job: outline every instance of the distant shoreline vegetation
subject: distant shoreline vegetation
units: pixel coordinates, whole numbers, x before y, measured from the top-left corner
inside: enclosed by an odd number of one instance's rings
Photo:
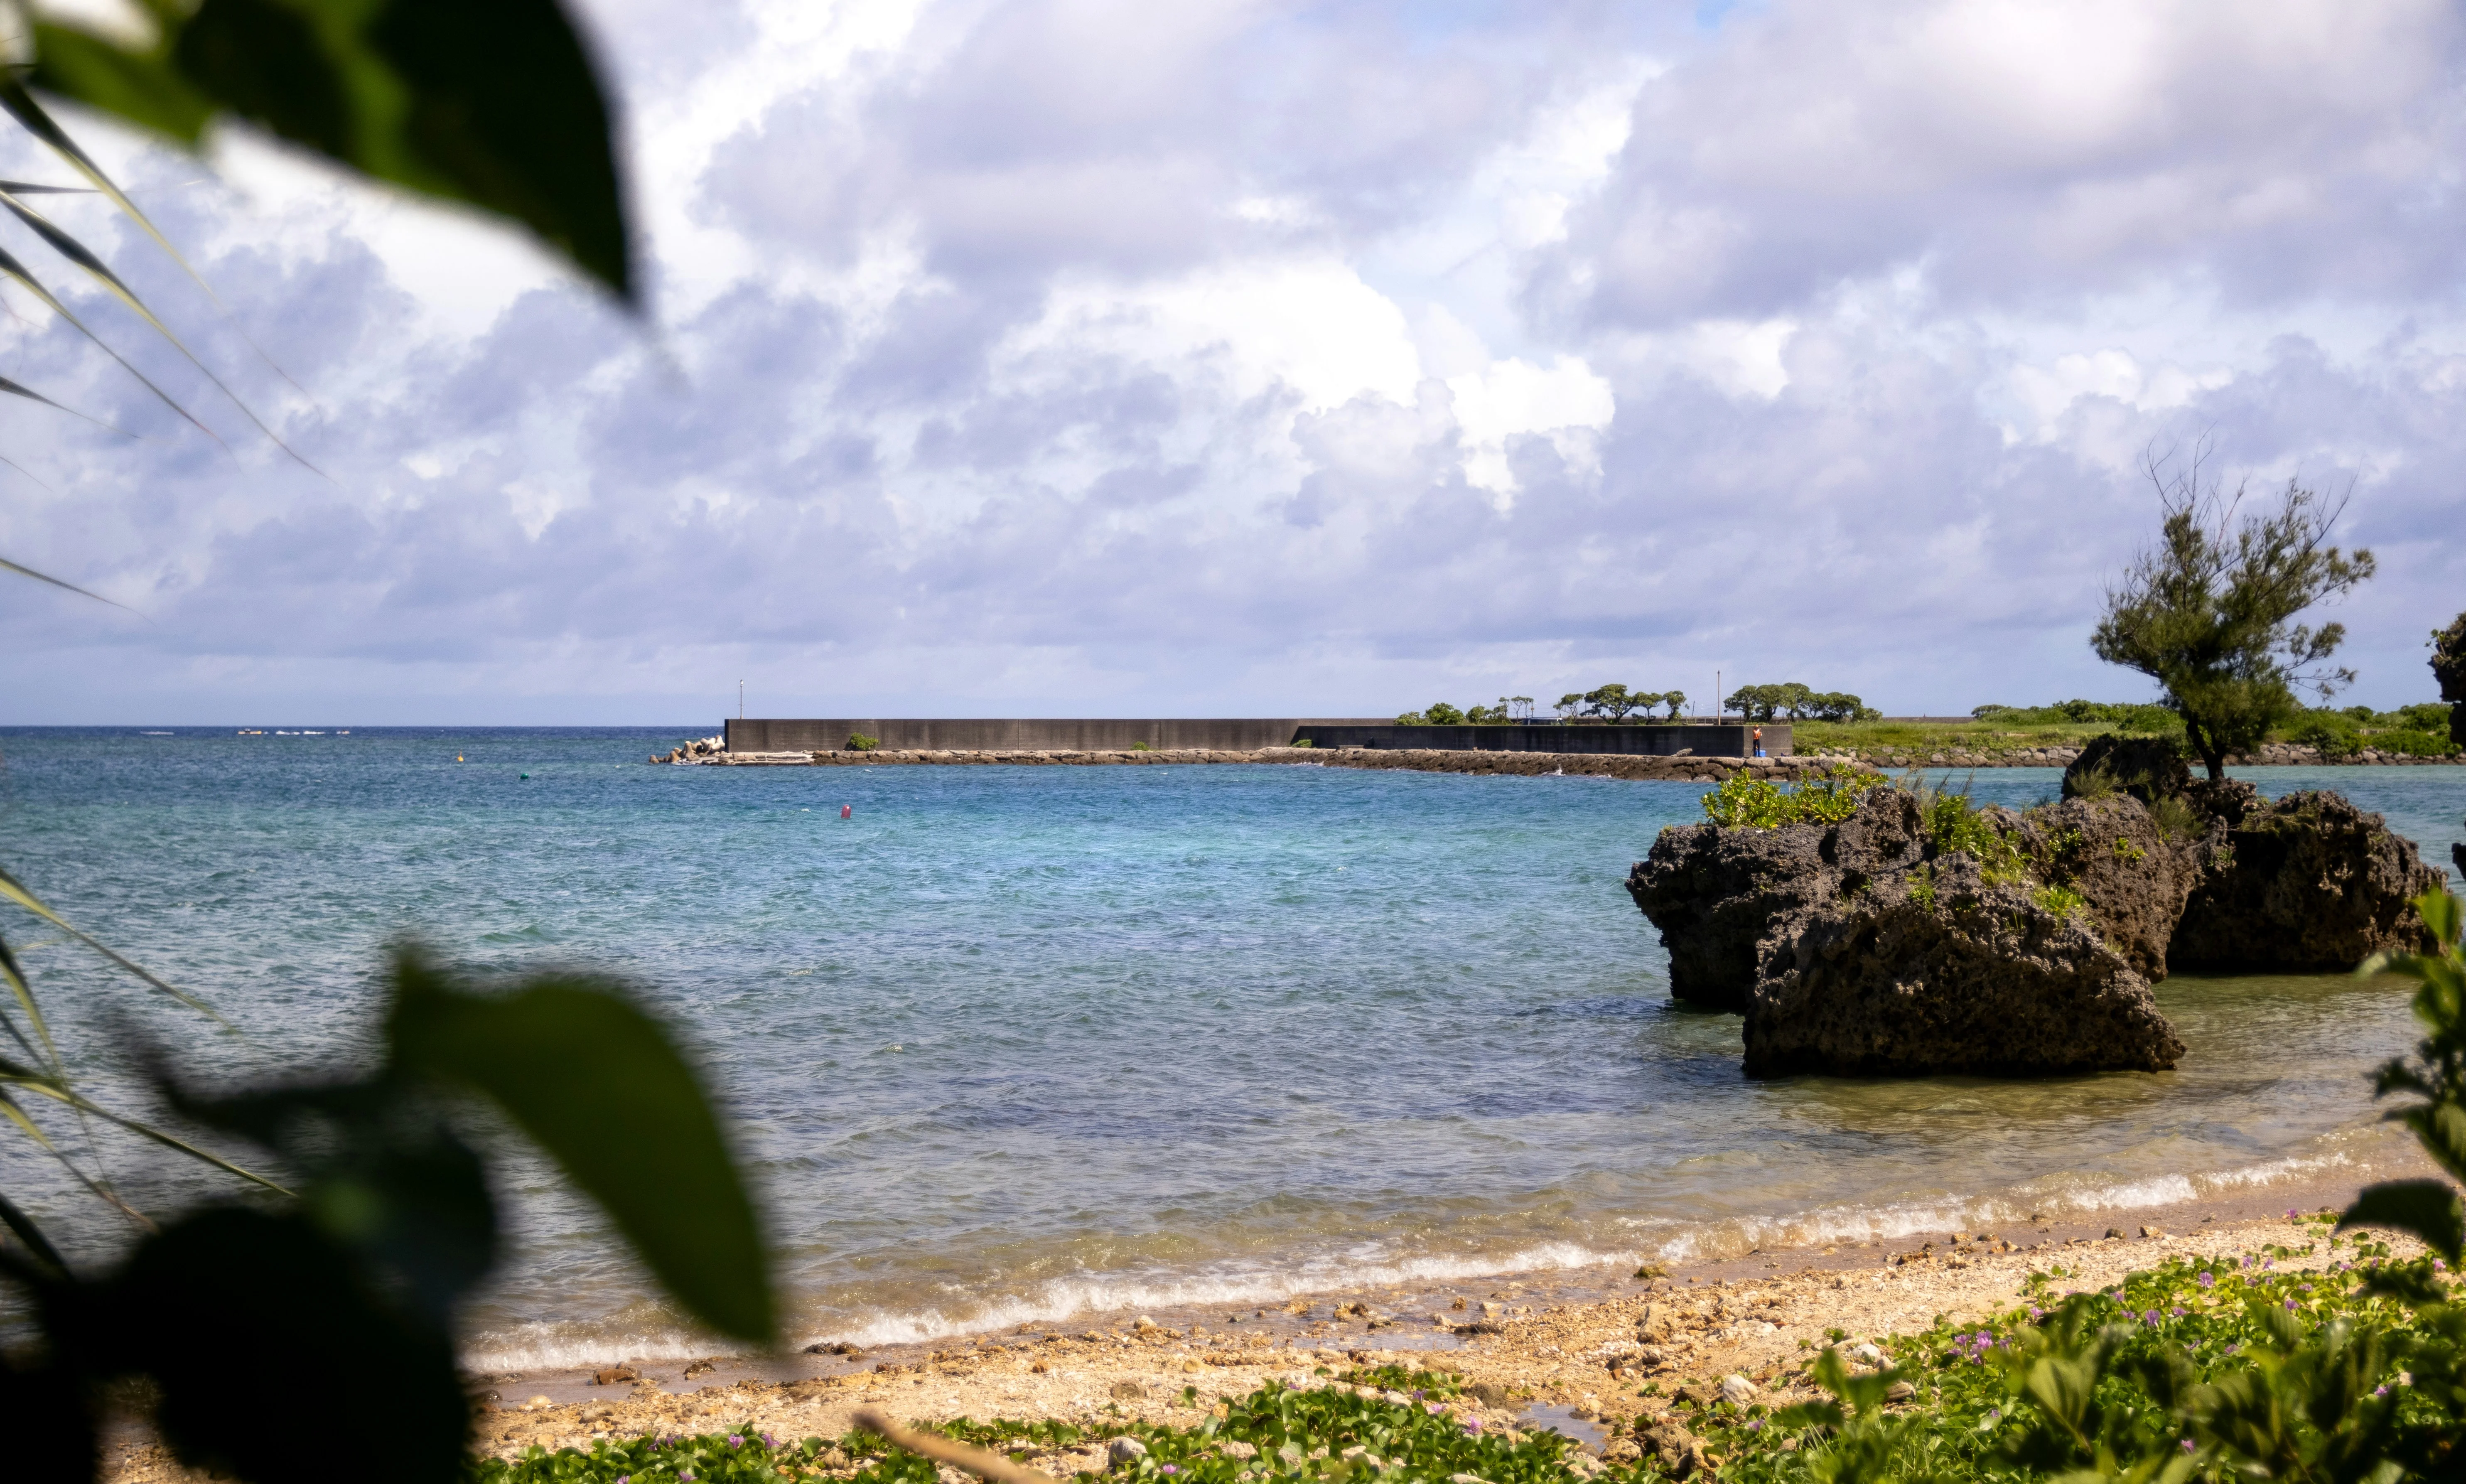
[[[1987,705],[1975,708],[1969,721],[1865,720],[1843,723],[1805,720],[1794,727],[1793,745],[1799,752],[1910,750],[1954,750],[1992,753],[2055,746],[2078,746],[2106,731],[2166,738],[2190,756],[2180,715],[2169,707],[2151,703],[2111,703],[2075,700],[2032,707]],[[2459,756],[2462,749],[2446,734],[2449,706],[2426,702],[2381,712],[2367,707],[2300,708],[2268,731],[2263,742],[2314,748],[2329,760],[2356,757],[2365,752],[2436,758]]]

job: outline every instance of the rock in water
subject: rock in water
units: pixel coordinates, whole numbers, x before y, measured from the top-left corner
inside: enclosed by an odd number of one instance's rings
[[[1670,960],[1671,995],[1701,1006],[1744,1013],[1752,1000],[1760,946],[1777,919],[1827,900],[1877,875],[1909,868],[1922,858],[1924,828],[1917,800],[1902,790],[1881,787],[1872,790],[1851,818],[1836,825],[1796,824],[1772,829],[1679,826],[1663,829],[1645,861],[1634,864],[1626,889],[1659,931]]]
[[[2070,798],[2017,817],[2013,821],[2034,875],[2081,895],[2093,924],[2136,973],[2152,981],[2164,978],[2170,941],[2188,896],[2203,876],[2200,843],[2172,835],[2132,796],[2118,794],[2098,798]]]
[[[2171,738],[2124,737],[2110,732],[2091,740],[2066,769],[2062,780],[2063,798],[2091,797],[2109,792],[2127,793],[2147,806],[2159,798],[2181,794],[2190,778],[2186,764]]]
[[[1778,929],[1766,945],[1744,1028],[1745,1072],[1756,1077],[1805,1072],[1856,1075],[1946,1072],[2026,1074],[2171,1068],[2185,1049],[2157,1007],[2147,983],[2079,914],[2051,911],[2020,885],[1989,885],[1967,856],[1951,854],[1936,862],[1931,880],[1917,875],[1881,881],[1860,893],[1806,910]]]
[[[2443,885],[2442,873],[2422,862],[2413,844],[2388,829],[2382,815],[2363,811],[2337,793],[2307,790],[2266,803],[2254,800],[2222,830],[2213,830],[2202,878],[2188,898],[2169,947],[2168,961],[2176,967],[2312,970],[2347,969],[2377,952],[2422,950],[2430,940],[2411,899]]]
[[[1847,821],[1765,829],[1698,826],[1665,829],[1627,885],[1670,952],[1674,996],[1745,1014],[1746,1072],[1760,1076],[1803,1071],[1889,1074],[1956,1071],[2036,1073],[2170,1068],[2183,1052],[2135,964],[2163,974],[2164,946],[2197,869],[2187,844],[2167,838],[2138,801],[2119,796],[2079,799],[2025,816],[1991,808],[1978,821],[2010,845],[1992,883],[1974,855],[1936,844],[1919,800],[1902,789],[1874,788]],[[2042,883],[2068,885],[2081,904],[2041,901]]]

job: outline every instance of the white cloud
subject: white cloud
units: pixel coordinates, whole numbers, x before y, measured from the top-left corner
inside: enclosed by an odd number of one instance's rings
[[[12,720],[200,715],[251,696],[358,696],[370,721],[483,716],[551,689],[596,720],[667,714],[713,668],[752,678],[783,708],[1390,711],[1431,699],[1753,668],[1916,709],[2135,689],[2081,645],[2102,582],[2151,525],[2132,466],[2152,441],[2213,432],[2237,474],[2360,482],[2351,516],[2385,574],[2343,613],[2370,700],[2422,692],[2420,639],[2466,585],[2453,493],[2466,474],[2464,25],[2447,6],[1911,0],[1855,8],[1780,0],[1698,27],[1693,10],[1466,11],[1216,0],[1172,9],[1106,0],[715,3],[690,16],[648,0],[601,0],[590,12],[622,80],[657,324],[629,325],[510,233],[349,186],[270,146],[239,141],[217,156],[237,195],[105,128],[95,133],[307,395],[290,391],[141,242],[114,253],[333,482],[287,465],[183,367],[101,305],[101,324],[233,438],[225,456],[56,328],[0,326],[0,369],[149,436],[132,448],[33,407],[2,407],[14,458],[42,479],[0,505],[0,553],[100,584],[153,618],[126,626],[24,589],[0,590]]]

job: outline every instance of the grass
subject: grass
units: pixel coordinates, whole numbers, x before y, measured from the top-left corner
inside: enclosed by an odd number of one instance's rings
[[[1798,753],[1845,752],[1870,756],[1881,753],[1925,754],[1955,752],[1995,755],[2018,751],[2057,747],[2077,749],[2102,734],[2180,736],[2180,728],[2169,722],[2162,724],[2144,708],[2135,708],[2119,721],[2060,719],[2037,710],[1971,721],[1933,723],[1888,721],[1841,723],[1809,721],[1792,723],[1792,746]],[[2445,721],[2428,721],[2431,712],[2446,708],[2417,706],[2388,712],[2368,712],[2366,708],[2308,712],[2271,731],[2268,740],[2320,747],[2333,755],[2349,755],[2365,748],[2415,755],[2447,756],[2458,751],[2445,736]]]
[[[1603,1466],[1551,1431],[1487,1430],[1450,1409],[1461,1377],[1395,1367],[1329,1373],[1306,1389],[1272,1383],[1241,1398],[1210,1405],[1184,1390],[1192,1424],[955,1421],[941,1431],[1033,1463],[1035,1451],[1099,1446],[1119,1435],[1139,1439],[1147,1453],[1110,1472],[1126,1484],[1438,1484],[1468,1478],[1486,1484],[1645,1484],[1667,1477],[1645,1432],[1672,1421],[1692,1432],[1723,1479],[1773,1484],[1838,1484],[1866,1479],[2053,1480],[2079,1465],[2085,1436],[2122,1461],[2171,1465],[2173,1478],[2214,1480],[2253,1476],[2246,1447],[2316,1453],[2368,1423],[2372,1447],[2439,1453],[2456,1434],[2458,1322],[2432,1262],[2394,1263],[2385,1243],[2330,1236],[2328,1215],[2300,1218],[2295,1241],[2246,1253],[2178,1257],[2098,1291],[2073,1293],[2062,1260],[2030,1273],[2020,1303],[1982,1323],[1935,1325],[1883,1341],[1883,1369],[1855,1380],[1812,1345],[1782,1382],[1828,1384],[1853,1406],[1721,1401],[1716,1388],[1693,1383],[1630,1426],[1609,1421],[1613,1455],[1642,1454]],[[596,1442],[592,1449],[473,1462],[470,1484],[775,1484],[807,1479],[866,1484],[936,1484],[935,1467],[859,1431],[834,1442],[766,1440],[746,1425],[729,1433]],[[2287,1430],[2272,1443],[2232,1408],[2234,1398],[2300,1383],[2289,1360],[2324,1343],[2347,1345],[2345,1410],[2263,1409]],[[2084,1387],[2047,1386],[2051,1366],[2090,1377]],[[1881,1400],[1894,1381],[1909,1388],[1898,1402]]]
[[[2095,737],[2119,729],[2108,723],[2053,722],[2015,726],[1995,722],[1919,723],[1892,721],[1838,723],[1805,721],[1792,723],[1792,746],[1798,753],[1846,751],[1859,753],[1961,752],[1996,753],[2049,747],[2079,748]]]

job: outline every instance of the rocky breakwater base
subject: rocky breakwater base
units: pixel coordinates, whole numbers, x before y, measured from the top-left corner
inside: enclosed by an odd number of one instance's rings
[[[2084,749],[2065,747],[2002,749],[1879,748],[1822,750],[1806,755],[1882,768],[1928,767],[1961,769],[2070,767],[2081,757]],[[2466,753],[2434,757],[2365,748],[2352,753],[2330,753],[2314,747],[2289,743],[2268,743],[2248,753],[2231,754],[2226,761],[2231,767],[2288,766],[2466,766]]]
[[[1694,755],[1591,754],[1408,749],[1280,747],[1252,750],[953,751],[864,750],[729,753],[714,739],[701,739],[650,758],[651,763],[691,766],[1053,766],[1283,764],[1485,775],[1598,776],[1625,779],[1668,779],[1718,782],[1739,774],[1786,781],[1821,775],[1838,766],[1838,761],[1801,756],[1755,758]]]
[[[1673,998],[1741,1015],[1747,1075],[2050,1074],[2172,1068],[2185,1050],[2149,989],[2171,968],[2336,972],[2383,950],[2420,948],[2429,940],[2411,900],[2443,881],[2384,821],[2330,792],[2305,792],[2263,801],[2248,782],[2193,783],[2162,766],[2131,787],[2117,785],[2115,750],[2093,747],[2067,776],[2065,799],[2023,812],[1886,785],[1867,791],[1845,820],[1764,828],[1707,824],[1666,828],[1626,886],[1669,950]]]

